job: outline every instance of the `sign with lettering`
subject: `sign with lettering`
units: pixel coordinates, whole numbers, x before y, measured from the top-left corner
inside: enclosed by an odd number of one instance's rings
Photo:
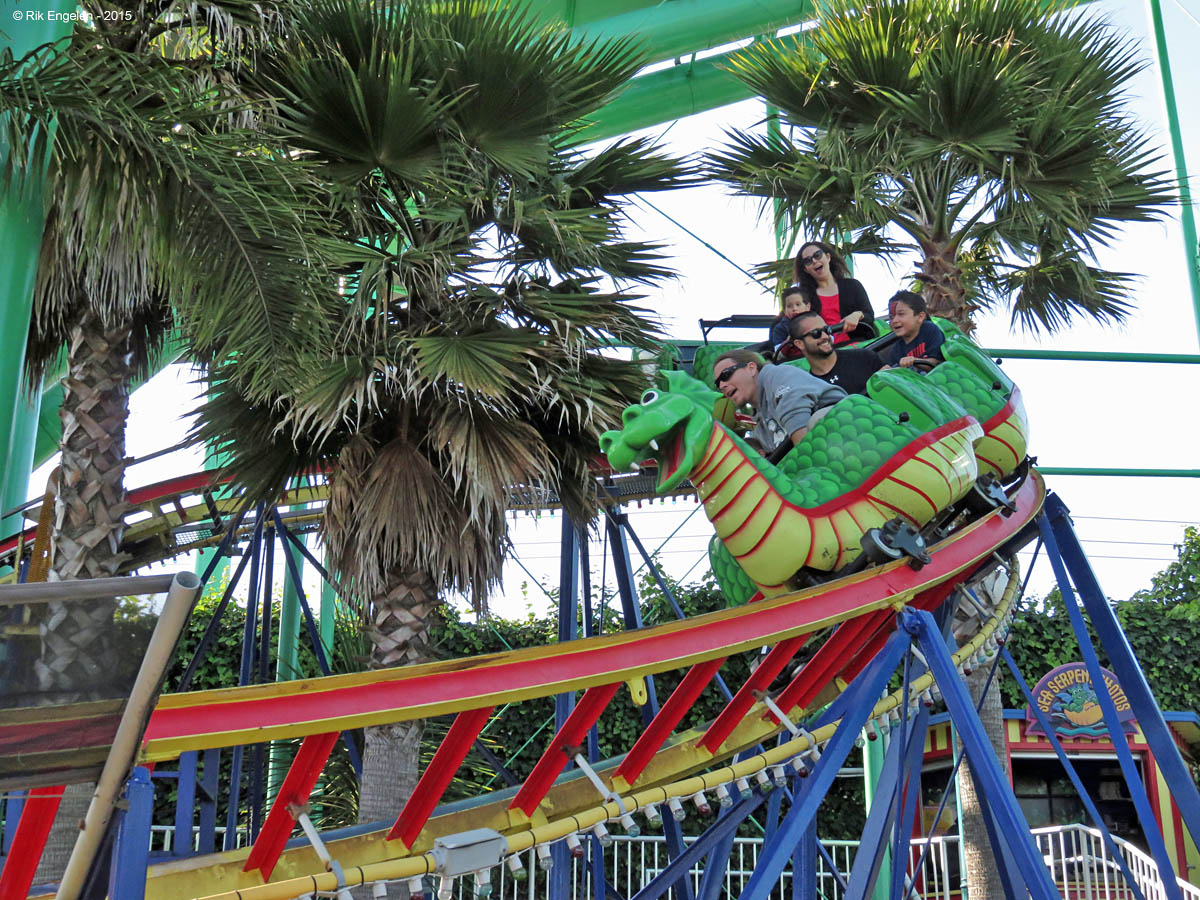
[[[1044,675],[1033,690],[1034,701],[1051,722],[1057,734],[1063,737],[1099,737],[1107,735],[1107,725],[1086,665],[1076,662],[1057,667]],[[1129,701],[1114,674],[1106,669],[1101,669],[1105,684],[1105,689],[1115,706],[1118,720],[1125,732],[1133,733],[1135,718]],[[1039,734],[1043,733],[1032,708],[1026,707],[1026,734]]]

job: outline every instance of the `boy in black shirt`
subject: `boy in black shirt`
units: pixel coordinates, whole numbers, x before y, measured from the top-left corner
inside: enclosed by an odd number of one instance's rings
[[[889,322],[893,332],[899,336],[900,342],[890,347],[889,366],[913,367],[914,365],[928,369],[944,360],[941,348],[945,340],[944,334],[933,322],[929,321],[925,302],[922,296],[908,291],[898,291],[889,302]]]
[[[794,345],[809,363],[811,373],[818,378],[842,388],[849,394],[866,394],[867,381],[873,373],[882,368],[883,364],[878,355],[869,350],[853,349],[835,350],[831,336],[821,315],[817,313],[803,313],[790,320],[789,331]]]

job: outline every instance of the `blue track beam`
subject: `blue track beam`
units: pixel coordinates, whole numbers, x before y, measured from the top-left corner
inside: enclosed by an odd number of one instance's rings
[[[626,630],[642,629],[641,613],[625,531],[632,531],[625,513],[614,513],[606,517],[606,528],[609,538],[608,542],[622,606],[624,622]],[[684,853],[685,848],[679,823],[668,813],[663,818],[663,831],[669,858],[673,861]],[[644,678],[648,699],[641,709],[643,727],[648,727],[659,711],[654,677],[647,674]],[[676,900],[695,900],[691,881],[685,870],[674,886]]]
[[[578,575],[577,530],[564,510],[562,517],[560,556],[560,586],[558,620],[558,640],[560,645],[578,638]],[[573,895],[571,885],[572,859],[568,851],[565,841],[556,841],[550,847],[552,864],[549,876],[549,900],[564,900]],[[574,692],[565,692],[555,696],[555,733],[560,732],[575,706],[576,700]]]
[[[913,772],[919,773],[928,713],[923,706],[920,715],[908,733],[908,740],[898,739],[891,742],[882,769],[874,803],[871,807],[854,862],[845,896],[846,900],[863,900],[872,895],[893,834],[905,834],[903,829],[896,830],[898,796],[912,795],[914,783]],[[903,859],[907,860],[907,853],[903,853]]]
[[[840,726],[826,746],[820,759],[808,778],[804,797],[793,806],[771,840],[765,843],[756,867],[741,896],[743,900],[768,900],[791,856],[793,850],[808,830],[837,773],[869,716],[876,700],[908,647],[909,636],[898,630],[888,640],[886,644],[841,696],[847,711]]]
[[[1007,846],[1033,900],[1061,900],[1008,782],[996,759],[975,708],[934,619],[929,613],[906,608],[900,612],[901,627],[916,638],[941,691],[952,721],[959,734],[982,800],[986,800],[985,819],[991,819],[989,831],[999,858],[1001,841]],[[1006,885],[1006,891],[1015,896],[1012,885]]]
[[[1182,893],[1175,879],[1169,855],[1137,764],[1129,748],[1127,738],[1118,719],[1114,702],[1106,689],[1103,673],[1080,609],[1062,550],[1074,543],[1078,550],[1078,541],[1067,518],[1066,508],[1059,501],[1054,519],[1044,513],[1039,520],[1048,557],[1052,565],[1078,644],[1081,656],[1088,670],[1095,694],[1109,732],[1110,738],[1137,813],[1150,854],[1159,870],[1166,900],[1182,900]],[[1080,594],[1086,594],[1097,585],[1080,585]],[[1157,709],[1147,687],[1148,702],[1152,709]],[[1129,659],[1140,674],[1140,669],[1130,653]],[[1134,712],[1140,717],[1142,709],[1135,705]],[[1101,603],[1107,602],[1101,593]]]
[[[114,900],[144,900],[147,868],[149,860],[150,830],[153,811],[153,788],[148,768],[137,766],[127,782],[125,796],[126,808],[118,812],[118,828],[113,850],[113,864],[111,869],[108,896]]]
[[[188,751],[180,754],[176,806],[171,855],[176,856],[186,856],[192,854],[192,824],[196,801],[197,774],[199,751]]]
[[[673,859],[664,869],[630,900],[657,900],[676,882],[687,877],[690,869],[726,838],[735,834],[741,823],[759,807],[765,799],[765,794],[752,791],[733,806],[682,853]],[[664,822],[671,815],[669,811],[663,809]],[[715,868],[710,865],[706,871],[711,871]]]
[[[1146,900],[1123,855],[1116,844],[1100,813],[1061,744],[1047,715],[1037,704],[1027,683],[1008,650],[1003,648],[1002,656],[1028,704],[1080,798],[1095,828],[1099,831],[1110,855],[1122,871],[1127,886],[1137,900]]]
[[[880,869],[889,847],[896,811],[895,795],[904,755],[902,742],[898,740],[891,742],[886,751],[875,793],[859,843],[859,847],[852,865],[845,900],[863,900],[873,893]]]
[[[304,590],[300,567],[294,555],[293,548],[298,547],[307,554],[307,549],[286,527],[276,507],[273,513],[273,520],[277,533],[280,537],[285,565],[286,580],[291,586],[299,603],[306,632],[322,674],[326,676],[331,675],[331,668],[325,653],[324,645]],[[356,775],[361,777],[362,763],[358,748],[349,732],[342,732],[341,739],[347,750],[349,760]],[[322,577],[328,582],[328,574],[321,568]]]
[[[792,852],[792,900],[818,900],[817,868],[818,864],[818,840],[816,832],[816,824],[814,819]]]
[[[906,722],[907,746],[904,773],[905,778],[899,798],[902,804],[893,842],[891,887],[890,896],[896,900],[900,900],[906,894],[905,877],[910,856],[910,838],[914,830],[916,813],[921,799],[921,771],[928,720],[928,712],[922,705],[913,719]]]
[[[1089,618],[1108,656],[1114,673],[1131,704],[1158,766],[1170,788],[1183,820],[1194,842],[1200,846],[1200,795],[1152,692],[1145,675],[1100,587],[1079,543],[1069,519],[1069,511],[1058,496],[1052,493],[1047,497],[1044,515],[1050,522],[1058,543],[1058,549],[1080,594]]]
[[[736,829],[723,829],[721,838],[711,845],[707,855],[707,859],[696,894],[696,900],[717,900],[724,896],[723,890],[730,857],[736,835]],[[745,799],[734,782],[727,786],[733,804],[729,807],[722,807],[719,812],[717,821],[712,827],[720,826],[733,814],[741,800]],[[740,762],[753,755],[753,751],[744,751],[735,758]],[[755,792],[751,790],[746,796],[754,796]]]

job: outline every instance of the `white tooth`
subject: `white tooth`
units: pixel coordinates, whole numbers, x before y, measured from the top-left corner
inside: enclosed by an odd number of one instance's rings
[[[649,443],[649,447],[654,451],[657,452],[659,448],[657,441],[652,439]]]

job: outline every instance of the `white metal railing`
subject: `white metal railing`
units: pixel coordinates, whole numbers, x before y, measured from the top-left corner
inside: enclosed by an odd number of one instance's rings
[[[1118,862],[1110,853],[1098,830],[1080,825],[1033,829],[1035,841],[1063,896],[1070,899],[1106,900],[1132,900],[1133,896]],[[1161,875],[1153,859],[1146,853],[1124,839],[1114,836],[1113,841],[1146,900],[1164,900],[1166,895]],[[1176,878],[1184,900],[1200,900],[1200,889],[1183,878]]]
[[[167,825],[152,825],[150,831],[150,852],[172,852],[174,849],[175,827]],[[248,844],[248,830],[242,826],[236,830],[235,847],[240,848]],[[227,830],[225,826],[216,826],[214,846],[219,850],[223,847],[224,836]],[[200,828],[193,825],[191,837],[191,852],[197,852],[199,848]]]
[[[663,871],[669,861],[664,838],[658,835],[633,837],[615,834],[613,842],[605,851],[605,876],[621,896],[633,896]],[[538,869],[534,852],[529,850],[522,858],[529,877],[523,882],[514,881],[506,867],[499,867],[493,878],[493,896],[503,900],[541,900],[549,895],[548,884],[550,873]],[[754,838],[735,838],[724,874],[725,896],[739,896],[756,867],[763,840]],[[591,870],[585,859],[573,859],[570,880],[573,900],[584,900],[593,896]],[[847,878],[858,841],[824,841],[824,846],[843,878]],[[836,876],[822,857],[818,859],[818,888],[825,900],[840,900],[843,893]],[[782,873],[778,883],[778,896],[791,896],[791,866]],[[698,889],[706,864],[702,859],[688,873],[694,890]],[[472,884],[468,881],[458,884],[455,897],[468,900]],[[697,839],[684,836],[685,845]]]
[[[1117,861],[1110,853],[1098,830],[1079,825],[1033,829],[1032,835],[1061,895],[1068,900],[1135,900]],[[913,900],[950,900],[961,895],[958,836],[945,836],[910,841],[908,876],[914,887]],[[664,837],[657,835],[632,837],[616,834],[604,855],[605,876],[621,896],[635,895],[666,867],[669,860]],[[499,900],[540,900],[548,895],[549,872],[539,868],[533,849],[522,856],[528,878],[517,882],[504,865],[493,871],[494,896]],[[763,843],[761,838],[735,838],[724,875],[725,896],[740,896],[756,866]],[[1146,900],[1166,900],[1162,882],[1152,857],[1125,840],[1114,836],[1114,842]],[[848,879],[859,842],[834,840],[822,842],[841,879]],[[818,895],[828,900],[842,900],[844,892],[838,877],[822,856],[817,858]],[[592,897],[592,871],[585,860],[572,857],[570,881],[574,900]],[[153,826],[151,850],[171,851],[174,834],[173,826]],[[1184,900],[1200,900],[1200,888],[1179,877],[1178,881]],[[780,875],[778,896],[791,896],[791,866]],[[694,891],[698,887],[705,868],[703,860],[689,871]],[[472,879],[461,879],[454,896],[471,898]],[[245,846],[246,834],[239,828],[236,846]],[[225,829],[217,827],[219,846]],[[193,850],[199,830],[193,829]],[[697,838],[685,837],[687,845]]]

